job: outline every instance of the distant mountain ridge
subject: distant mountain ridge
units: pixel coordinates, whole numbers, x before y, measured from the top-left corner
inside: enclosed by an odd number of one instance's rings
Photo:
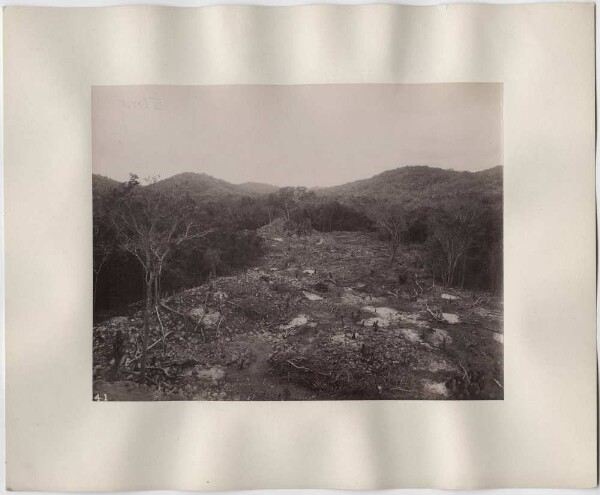
[[[416,206],[423,204],[427,205],[468,195],[476,195],[485,201],[497,201],[502,199],[503,175],[503,167],[499,166],[478,172],[460,171],[423,166],[407,166],[386,171],[367,179],[359,180],[337,186],[320,189],[315,192],[319,196],[328,196],[342,199],[357,198],[378,198],[394,200],[399,202]]]
[[[503,166],[499,166],[478,172],[458,171],[425,166],[407,166],[386,171],[369,178],[335,186],[309,189],[319,197],[328,197],[344,200],[363,198],[372,198],[391,199],[407,204],[431,204],[467,195],[474,195],[485,201],[495,202],[502,199]],[[281,187],[263,183],[247,182],[237,185],[203,173],[185,172],[159,181],[144,187],[166,192],[177,190],[185,192],[195,199],[202,201],[262,196],[275,192]],[[102,192],[117,187],[120,183],[112,179],[98,175],[93,175],[93,191]]]
[[[98,198],[103,196],[107,194],[121,185],[121,183],[115,180],[101,175],[93,174],[92,177],[92,192],[93,198]]]
[[[248,194],[235,185],[224,180],[215,178],[209,175],[202,173],[184,172],[159,181],[146,187],[157,191],[166,192],[177,190],[187,193],[193,198],[199,200],[213,200],[227,198],[241,197]]]

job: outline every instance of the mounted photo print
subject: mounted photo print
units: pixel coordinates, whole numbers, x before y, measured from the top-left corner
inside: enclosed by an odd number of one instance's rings
[[[358,85],[284,86],[100,86],[92,89],[93,139],[94,315],[94,400],[470,400],[503,398],[503,221],[502,84]]]

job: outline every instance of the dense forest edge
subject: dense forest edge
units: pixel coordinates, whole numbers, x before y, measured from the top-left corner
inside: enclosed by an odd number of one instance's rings
[[[161,294],[201,285],[212,275],[224,275],[251,265],[264,252],[256,230],[278,218],[284,220],[289,234],[301,234],[312,229],[319,232],[348,231],[376,232],[379,237],[390,242],[391,266],[400,245],[417,244],[423,248],[423,260],[435,280],[444,285],[499,292],[502,286],[502,168],[498,167],[477,173],[451,171],[426,167],[406,167],[381,174],[371,179],[334,187],[311,190],[304,187],[236,186],[202,174],[185,173],[161,181],[156,178],[147,179],[145,186],[136,175],[124,184],[98,175],[93,175],[94,235],[94,308],[97,313],[144,299],[143,266],[123,243],[123,226],[118,226],[119,209],[127,208],[131,219],[145,214],[147,223],[155,220],[166,228],[173,226],[173,246],[163,262],[157,280]],[[191,238],[181,241],[182,229],[188,224],[192,226]],[[155,205],[155,219],[148,218],[152,213],[143,209]]]

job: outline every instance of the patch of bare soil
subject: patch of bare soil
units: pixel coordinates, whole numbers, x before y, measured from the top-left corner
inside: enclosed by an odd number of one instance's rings
[[[261,264],[239,275],[217,278],[210,283],[164,299],[153,314],[146,385],[137,383],[141,350],[142,312],[132,307],[130,314],[102,321],[94,327],[94,396],[109,400],[312,400],[349,399],[503,399],[503,315],[501,299],[488,293],[437,287],[423,271],[418,248],[405,250],[391,266],[388,245],[363,232],[317,233],[300,237],[290,236],[274,228],[263,231],[269,249]]]

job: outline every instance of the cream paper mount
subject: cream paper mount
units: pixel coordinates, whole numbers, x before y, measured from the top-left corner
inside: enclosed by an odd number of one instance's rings
[[[11,7],[4,10],[4,74],[7,486],[12,490],[95,491],[168,489],[211,490],[274,488],[371,489],[405,487],[467,488],[502,487],[588,487],[596,485],[595,216],[594,211],[594,8],[592,4],[540,4],[536,5],[456,5],[423,7],[389,6],[213,7],[190,9],[143,7],[60,9]],[[342,84],[500,83],[503,88],[504,208],[504,400],[497,401],[111,402],[92,402],[92,87],[117,85]]]

